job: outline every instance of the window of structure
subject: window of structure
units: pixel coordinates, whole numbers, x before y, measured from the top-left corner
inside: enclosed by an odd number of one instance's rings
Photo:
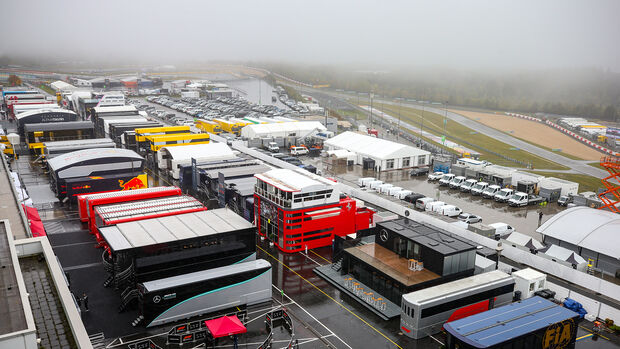
[[[386,168],[389,169],[393,169],[395,164],[395,160],[393,159],[388,159],[386,162]]]

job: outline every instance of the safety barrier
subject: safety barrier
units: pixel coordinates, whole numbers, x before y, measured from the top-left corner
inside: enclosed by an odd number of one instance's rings
[[[381,311],[385,311],[387,307],[387,303],[385,301],[382,297],[375,297],[373,292],[365,291],[365,288],[361,284],[351,277],[349,277],[344,279],[344,286],[359,298],[376,309]]]

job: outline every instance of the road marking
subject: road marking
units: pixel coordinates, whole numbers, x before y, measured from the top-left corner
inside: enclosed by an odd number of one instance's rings
[[[94,263],[78,265],[75,266],[63,267],[64,272],[65,271],[69,271],[73,270],[80,269],[88,268],[96,266],[101,266],[102,263],[100,262],[96,263]]]
[[[578,341],[582,339],[589,338],[587,337],[592,337],[593,335],[593,333],[592,333],[576,338],[576,341]]]
[[[592,330],[589,329],[583,326],[579,325],[579,327],[593,334],[595,334]],[[600,334],[596,334],[597,335],[602,338],[606,339],[606,340],[610,341],[610,339],[604,336],[599,333]]]
[[[302,276],[294,270],[281,261],[259,246],[256,246],[261,250],[269,256],[302,279],[335,303],[344,309],[357,318],[369,327],[382,336],[397,347],[402,349],[404,349],[395,342],[355,313],[349,309],[322,290],[317,286]]]
[[[314,250],[310,250],[310,252],[311,252],[317,256],[324,260],[329,264],[333,263],[322,256],[316,253]]]
[[[299,253],[310,260],[316,264],[320,266],[324,266],[323,265],[319,263],[308,255],[300,251],[299,252]]]
[[[55,248],[59,248],[70,247],[75,246],[88,244],[95,245],[95,242],[93,241],[89,241],[85,242],[81,242],[68,244],[58,245],[54,245],[51,247]]]
[[[437,339],[433,336],[429,334],[429,337],[436,341],[437,342],[441,345],[444,345],[444,343]]]

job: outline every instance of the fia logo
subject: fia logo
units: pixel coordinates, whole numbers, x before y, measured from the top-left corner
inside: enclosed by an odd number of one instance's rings
[[[571,319],[558,323],[552,325],[547,328],[543,337],[542,346],[543,349],[555,349],[566,348],[571,342],[574,337],[575,325]]]

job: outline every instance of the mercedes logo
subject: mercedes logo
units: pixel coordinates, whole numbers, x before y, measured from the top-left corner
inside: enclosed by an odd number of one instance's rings
[[[386,242],[387,241],[389,236],[388,232],[384,229],[382,229],[379,235],[380,239],[384,242]]]
[[[158,303],[161,301],[161,297],[158,295],[157,295],[153,297],[153,302],[157,304]]]

